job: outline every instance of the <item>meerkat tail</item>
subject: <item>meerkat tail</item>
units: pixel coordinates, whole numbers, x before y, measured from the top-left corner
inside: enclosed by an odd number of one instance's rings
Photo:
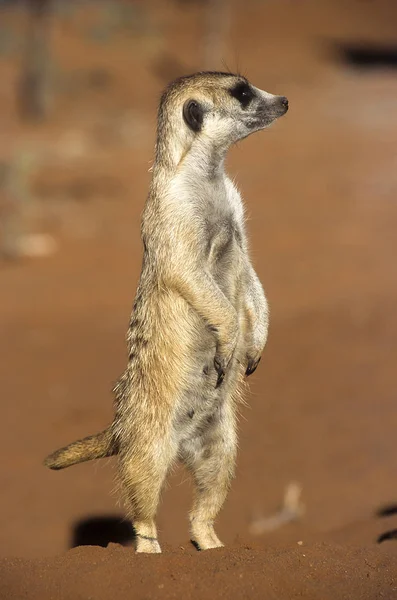
[[[57,450],[48,456],[44,461],[44,466],[54,470],[59,470],[73,465],[92,460],[112,456],[118,453],[118,448],[110,428],[108,428],[103,431],[76,441],[62,448]]]

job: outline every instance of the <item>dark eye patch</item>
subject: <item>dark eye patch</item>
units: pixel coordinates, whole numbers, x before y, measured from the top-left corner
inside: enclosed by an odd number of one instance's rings
[[[230,91],[231,96],[237,99],[240,103],[243,108],[246,108],[255,96],[254,92],[248,83],[244,82],[240,82],[233,87]]]

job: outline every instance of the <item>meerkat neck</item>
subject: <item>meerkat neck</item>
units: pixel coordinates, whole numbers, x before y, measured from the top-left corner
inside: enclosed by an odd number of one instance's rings
[[[168,136],[164,135],[158,137],[156,147],[154,170],[165,170],[171,176],[177,172],[182,165],[198,175],[199,176],[212,178],[217,175],[223,173],[225,157],[228,147],[220,143],[209,136],[202,134],[197,136],[192,140],[182,139],[175,135]]]
[[[204,177],[213,178],[224,173],[224,162],[228,146],[220,142],[212,137],[205,134],[201,134],[196,138],[183,159],[183,163],[191,170]]]

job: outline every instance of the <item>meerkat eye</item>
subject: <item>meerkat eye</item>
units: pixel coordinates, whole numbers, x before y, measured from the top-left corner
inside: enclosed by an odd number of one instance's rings
[[[183,116],[185,121],[190,128],[192,130],[196,132],[200,131],[203,122],[204,112],[202,107],[197,101],[189,100],[184,103],[183,109]]]
[[[255,94],[249,84],[245,82],[240,82],[230,90],[231,96],[237,99],[240,103],[243,108],[246,108],[255,96]]]

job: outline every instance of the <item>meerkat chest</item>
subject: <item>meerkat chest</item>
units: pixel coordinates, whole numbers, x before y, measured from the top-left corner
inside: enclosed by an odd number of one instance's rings
[[[241,199],[238,192],[226,175],[222,173],[217,178],[199,177],[193,178],[189,171],[182,171],[173,184],[173,195],[181,202],[185,203],[191,213],[191,219],[199,225],[197,231],[204,245],[206,257],[210,267],[223,269],[233,260],[235,265],[239,264],[237,259],[243,250],[243,218]]]
[[[207,242],[208,260],[210,264],[215,265],[228,261],[240,253],[241,237],[238,226],[231,214],[224,214],[222,215],[209,215],[206,220],[207,236]]]
[[[208,250],[208,259],[210,263],[215,264],[233,259],[234,263],[241,253],[243,240],[242,229],[234,206],[230,199],[226,189],[223,194],[218,196],[213,202],[208,205],[206,216],[206,223]]]

